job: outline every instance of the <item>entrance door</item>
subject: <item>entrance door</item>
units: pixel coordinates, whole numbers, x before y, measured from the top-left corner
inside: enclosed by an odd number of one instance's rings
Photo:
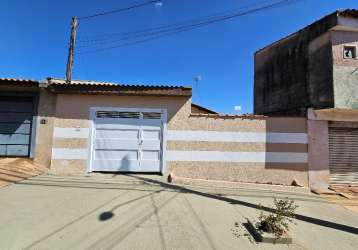
[[[162,149],[163,115],[161,112],[145,111],[138,111],[118,109],[98,109],[93,113],[94,129],[93,127],[92,142],[91,163],[90,171],[113,171],[136,172],[161,172]]]
[[[17,156],[24,156],[28,157],[30,153],[30,149],[31,131],[33,116],[34,105],[32,97],[18,97],[0,96],[0,156],[6,157]]]
[[[329,158],[330,180],[330,185],[345,185],[358,186],[358,128],[345,128],[329,127]]]

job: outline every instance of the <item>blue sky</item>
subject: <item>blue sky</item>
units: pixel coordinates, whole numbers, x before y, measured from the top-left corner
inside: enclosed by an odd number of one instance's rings
[[[180,85],[193,85],[193,101],[222,113],[235,113],[234,106],[241,105],[245,114],[253,111],[253,55],[255,51],[293,32],[338,9],[351,8],[358,8],[358,0],[303,0],[295,4],[252,14],[198,29],[131,46],[89,54],[76,55],[73,78],[126,83],[140,83]],[[65,73],[71,16],[84,16],[99,12],[123,7],[145,1],[129,0],[63,0],[59,1],[39,0],[0,0],[1,13],[0,18],[1,43],[0,50],[0,77],[16,77],[36,79],[40,80],[49,77],[64,77]],[[81,21],[78,30],[78,39],[84,39],[90,36],[111,33],[122,33],[198,18],[261,1],[256,0],[164,0],[160,7],[152,5],[132,11]],[[201,75],[202,79],[197,86],[192,78],[197,75]]]

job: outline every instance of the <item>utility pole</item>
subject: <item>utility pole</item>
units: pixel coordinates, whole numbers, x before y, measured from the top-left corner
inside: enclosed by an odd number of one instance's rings
[[[77,27],[78,27],[78,22],[76,17],[72,17],[71,30],[69,47],[69,51],[68,56],[66,74],[66,83],[71,83],[72,75],[72,69],[74,58],[74,50]]]

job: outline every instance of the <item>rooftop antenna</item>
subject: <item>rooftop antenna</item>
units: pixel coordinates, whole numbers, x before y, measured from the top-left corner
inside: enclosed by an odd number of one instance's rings
[[[194,80],[196,84],[196,87],[198,87],[199,80],[200,82],[202,80],[202,76],[200,75],[198,75],[194,77]]]
[[[195,87],[197,88],[196,92],[198,96],[198,97],[199,102],[201,98],[199,88],[199,81],[203,80],[202,79],[202,76],[200,75],[196,75],[198,76],[194,76],[193,80],[195,81]]]

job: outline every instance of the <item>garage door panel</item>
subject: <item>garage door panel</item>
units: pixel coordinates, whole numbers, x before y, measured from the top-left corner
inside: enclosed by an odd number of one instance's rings
[[[30,113],[0,113],[0,121],[4,121],[7,123],[31,123],[32,118],[32,114]]]
[[[6,145],[0,145],[0,156],[6,156]]]
[[[138,160],[138,151],[132,150],[96,150],[94,155],[94,159],[101,159],[120,160]]]
[[[22,134],[0,134],[0,144],[29,144],[30,140],[30,135]]]
[[[120,124],[110,124],[104,123],[106,124],[96,124],[96,129],[111,130],[120,130],[124,129],[125,130],[138,130],[138,125],[134,125]]]
[[[160,168],[160,161],[158,160],[142,160],[141,163],[140,168],[142,172],[158,172]]]
[[[138,140],[139,136],[139,130],[97,130],[96,133],[96,138],[111,139],[127,139]]]
[[[29,147],[26,145],[7,145],[7,155],[18,156],[24,156],[28,155],[28,153]]]
[[[134,150],[138,150],[139,148],[138,141],[136,140],[127,140],[109,139],[96,139],[95,142],[94,148],[95,150],[102,149],[106,150],[111,149],[121,149]]]
[[[94,159],[92,169],[93,167],[93,171],[139,171],[139,162],[135,160],[128,160],[124,161],[112,160],[107,159],[105,160],[95,160]]]
[[[115,110],[106,109],[103,111],[96,111],[96,116],[94,121],[95,125],[95,129],[93,143],[93,158],[91,167],[93,171],[122,171],[155,172],[160,172],[161,162],[161,132],[162,126],[161,113],[155,112],[128,111],[121,109]]]
[[[29,156],[29,152],[31,137],[31,132],[33,116],[35,106],[33,102],[34,98],[33,96],[1,96],[0,99],[0,155],[5,156]]]
[[[137,126],[138,124],[138,120],[140,119],[134,119],[126,118],[128,119],[110,118],[100,118],[102,119],[97,119],[96,122],[97,125],[110,125],[112,126],[118,124],[118,125],[127,126]]]
[[[161,146],[161,145],[160,141],[154,141],[146,140],[148,141],[143,141],[141,147],[142,150],[160,150]]]
[[[160,158],[160,152],[158,151],[154,151],[150,150],[144,151],[143,149],[141,156],[143,161],[144,160],[159,160]]]
[[[31,126],[30,124],[9,123],[0,123],[0,134],[18,133],[25,134],[30,134]]]
[[[23,112],[27,112],[32,113],[33,107],[32,102],[17,102],[5,101],[1,101],[0,104],[0,112],[19,112],[19,111]]]
[[[141,123],[140,123],[143,128],[156,129],[159,127],[157,126],[161,126],[162,122],[159,118],[159,120],[152,119],[148,119],[146,120],[141,120]]]
[[[145,139],[154,140],[160,140],[160,131],[159,129],[157,130],[142,130],[142,137],[145,141]]]

